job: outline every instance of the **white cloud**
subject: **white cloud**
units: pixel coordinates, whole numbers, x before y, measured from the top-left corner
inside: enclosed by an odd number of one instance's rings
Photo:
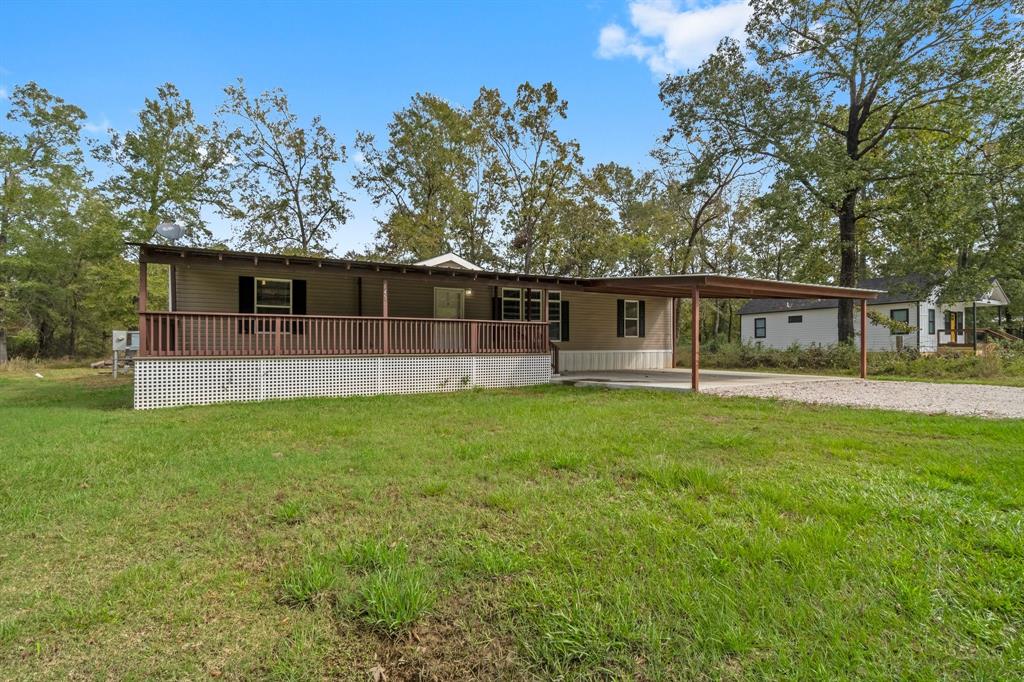
[[[87,121],[82,125],[82,129],[87,132],[97,134],[107,134],[112,125],[108,118],[105,117],[98,122]]]
[[[690,1],[683,6],[670,0],[635,0],[629,4],[631,31],[615,23],[607,24],[600,32],[597,56],[606,59],[629,57],[645,62],[657,77],[697,67],[715,48],[723,37],[743,39],[745,26],[752,12],[746,0],[726,0],[716,3]]]
[[[4,100],[8,99],[9,95],[9,94],[6,88],[2,86],[0,86],[0,100]]]

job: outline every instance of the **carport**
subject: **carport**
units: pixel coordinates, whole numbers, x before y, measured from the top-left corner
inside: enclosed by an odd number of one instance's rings
[[[700,310],[702,298],[719,299],[785,298],[794,299],[841,299],[858,301],[860,309],[860,330],[867,329],[867,301],[876,299],[883,292],[876,290],[789,282],[710,274],[689,274],[640,277],[619,277],[586,281],[585,288],[595,292],[643,296],[665,296],[673,299],[673,317],[678,309],[677,300],[689,298],[692,302],[691,311],[691,328],[692,332],[690,384],[693,391],[700,391]],[[867,378],[867,334],[860,333],[860,377]],[[678,320],[673,318],[673,367],[677,344]]]

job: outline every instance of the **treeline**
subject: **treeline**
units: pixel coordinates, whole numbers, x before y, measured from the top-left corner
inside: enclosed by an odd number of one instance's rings
[[[225,88],[223,103],[209,122],[198,120],[188,99],[170,82],[145,101],[134,128],[92,140],[83,135],[86,112],[33,82],[12,89],[0,138],[0,354],[53,356],[103,353],[110,328],[132,326],[137,272],[124,241],[149,241],[158,222],[175,221],[186,228],[186,243],[215,246],[210,221],[227,221],[234,230],[228,247],[299,253],[326,253],[351,216],[352,191],[365,191],[378,208],[378,234],[365,251],[345,255],[411,262],[451,250],[490,268],[571,275],[644,275],[698,271],[852,285],[862,276],[923,272],[940,274],[950,300],[980,289],[988,277],[998,276],[1021,314],[1024,304],[1024,89],[1021,23],[1003,3],[979,1],[935,8],[929,2],[862,3],[792,0],[756,3],[745,45],[726,39],[700,68],[662,81],[659,95],[671,118],[646,168],[585,161],[580,144],[561,132],[570,108],[552,83],[520,85],[513,94],[483,87],[474,103],[462,106],[429,93],[416,94],[390,121],[385,137],[355,131],[351,150],[317,117],[300,121],[280,89],[253,95],[241,80]],[[708,318],[707,334],[730,335],[735,304],[723,301]],[[851,334],[851,309],[840,314],[840,338]],[[155,305],[162,285],[154,282]]]

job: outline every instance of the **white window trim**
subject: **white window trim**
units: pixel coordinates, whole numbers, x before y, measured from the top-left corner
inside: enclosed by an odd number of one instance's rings
[[[754,317],[754,339],[763,339],[767,337],[767,317]],[[763,332],[763,335],[758,335],[758,321],[760,320],[764,323],[762,328]]]
[[[899,320],[899,322],[909,325],[910,315],[910,308],[891,308],[889,311],[889,316],[891,321],[896,321],[896,318],[892,314],[898,311],[906,313],[906,320]],[[893,336],[906,336],[907,334],[898,333],[894,330],[891,330],[890,335]]]
[[[547,307],[549,332],[549,340],[553,342],[562,342],[562,333],[561,306],[562,300],[560,291],[548,291],[544,303]],[[552,295],[556,296],[557,304],[554,309],[557,310],[557,315],[552,318]],[[557,334],[552,336],[551,329],[551,323],[557,323]]]
[[[639,338],[640,324],[640,303],[639,299],[624,299],[623,304],[623,336],[629,338]],[[632,334],[628,333],[627,321],[636,321],[635,333]],[[630,303],[635,304],[636,314],[632,317],[627,314],[627,310]]]
[[[524,290],[520,288],[502,287],[500,296],[501,304],[501,321],[514,321],[523,319],[524,305]],[[505,313],[505,308],[504,304],[506,300],[513,301],[518,301],[519,305],[519,316],[516,318],[506,318]],[[516,296],[506,296],[506,292],[516,292]]]

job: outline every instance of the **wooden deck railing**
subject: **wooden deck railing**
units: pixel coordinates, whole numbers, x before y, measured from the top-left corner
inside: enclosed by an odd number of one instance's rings
[[[478,353],[483,354],[544,354],[548,352],[548,325],[543,322],[509,322],[412,318],[349,317],[177,312],[140,312],[140,357],[219,357]]]

